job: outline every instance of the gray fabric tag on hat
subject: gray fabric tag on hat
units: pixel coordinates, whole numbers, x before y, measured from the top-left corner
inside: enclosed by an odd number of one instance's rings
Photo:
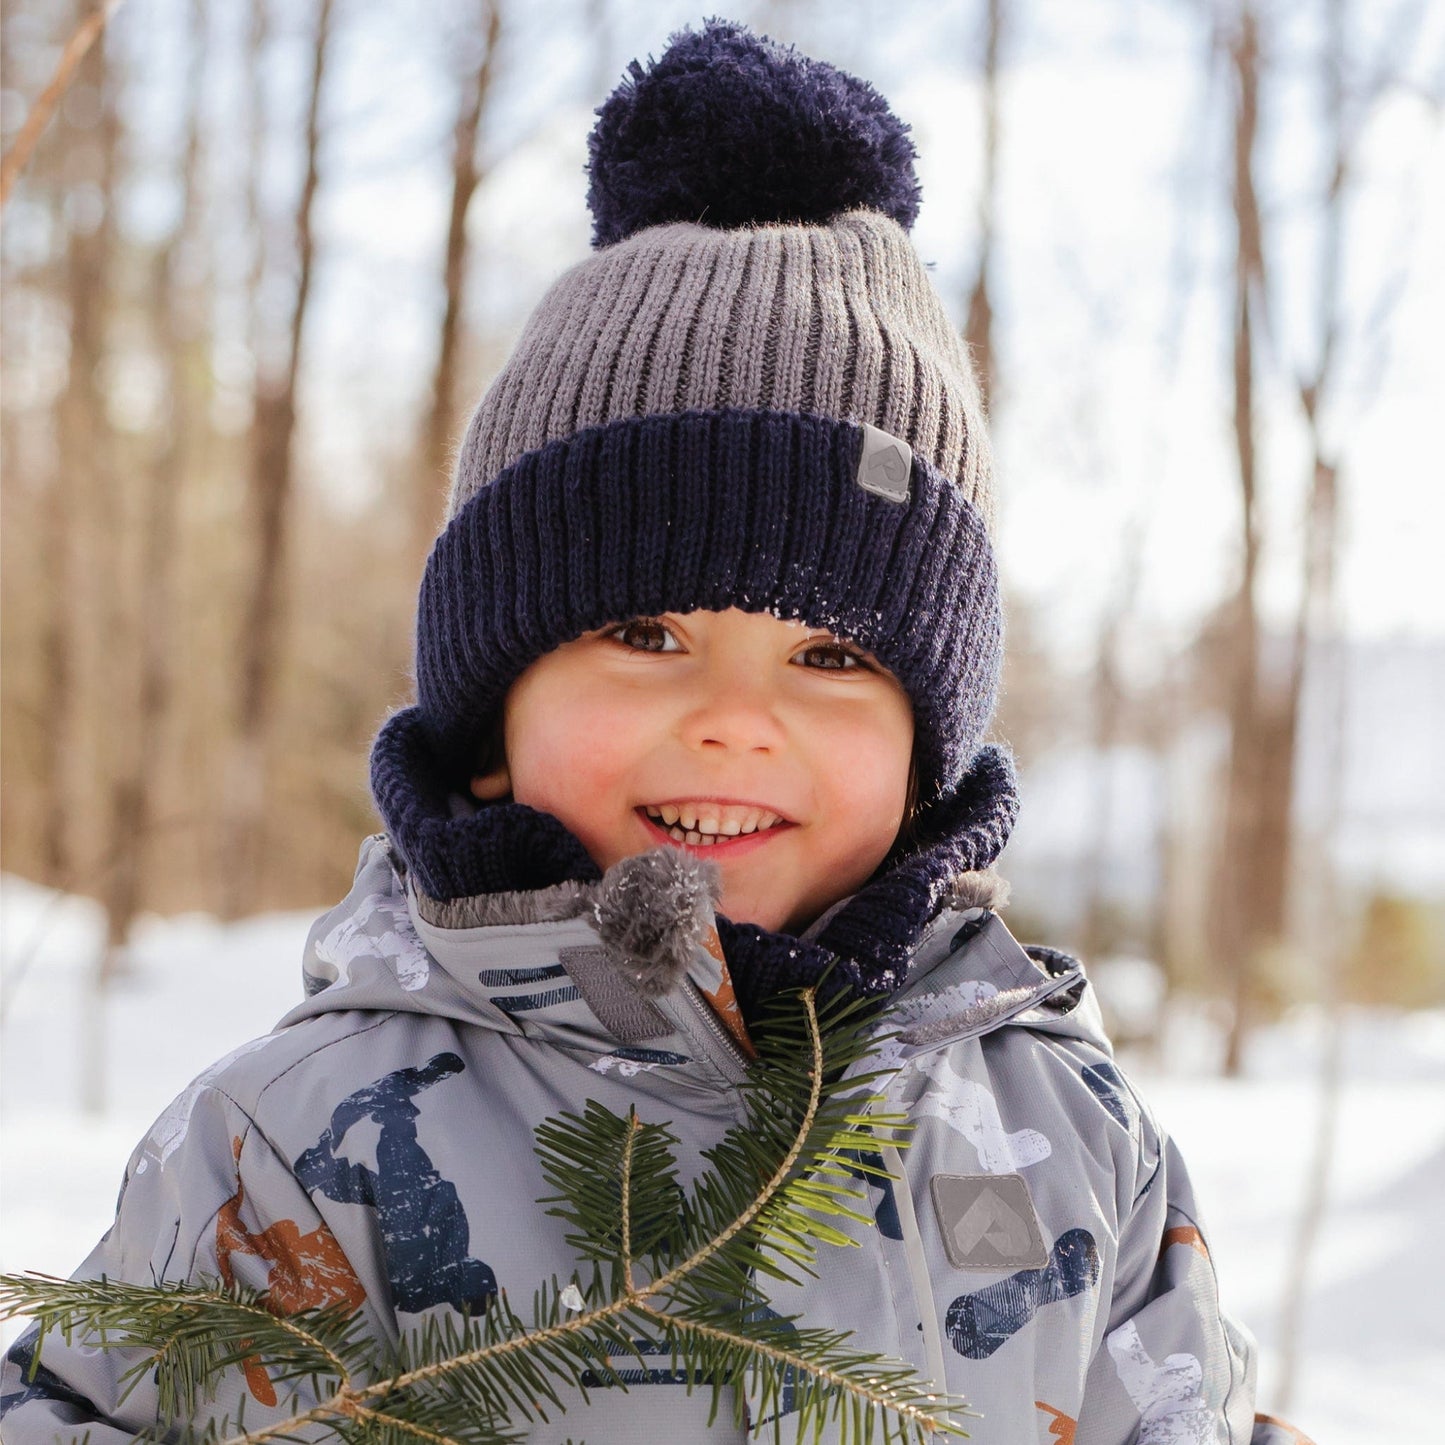
[[[942,1239],[950,1262],[958,1269],[1015,1271],[1046,1266],[1049,1256],[1023,1176],[1013,1173],[981,1175],[934,1175],[931,1180],[931,1192]]]
[[[861,488],[898,503],[908,502],[910,494],[909,485],[913,459],[910,447],[903,441],[865,422],[862,426],[863,444],[856,479]]]

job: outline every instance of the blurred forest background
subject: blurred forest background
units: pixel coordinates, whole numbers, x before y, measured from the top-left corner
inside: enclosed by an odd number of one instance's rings
[[[916,130],[925,206],[914,238],[985,371],[995,432],[1011,632],[999,732],[1021,759],[1024,818],[1006,856],[1014,930],[1218,1000],[1232,1069],[1249,1028],[1297,999],[1425,1006],[1445,1003],[1445,504],[1437,421],[1445,384],[1445,6],[1425,0],[770,0],[737,0],[729,14],[872,80]],[[582,169],[591,114],[631,60],[703,13],[659,0],[9,0],[4,9],[0,136],[10,190],[3,215],[1,846],[5,871],[102,902],[110,922],[99,985],[125,971],[127,939],[142,913],[205,910],[226,917],[330,903],[347,889],[359,838],[377,827],[365,785],[368,742],[388,709],[407,701],[413,600],[461,428],[545,286],[588,245]],[[29,151],[36,102],[91,35],[52,116]]]

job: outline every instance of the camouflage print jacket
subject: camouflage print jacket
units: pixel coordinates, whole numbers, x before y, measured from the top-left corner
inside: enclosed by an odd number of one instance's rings
[[[701,944],[674,990],[654,1000],[635,994],[599,944],[585,883],[436,905],[408,890],[383,837],[364,845],[352,894],[312,929],[305,964],[310,996],[275,1029],[207,1070],[168,1108],[130,1159],[115,1223],[78,1273],[142,1282],[214,1276],[266,1289],[277,1312],[334,1302],[359,1308],[375,1335],[393,1341],[430,1310],[485,1306],[499,1286],[525,1301],[538,1281],[575,1272],[561,1224],[534,1203],[547,1192],[532,1145],[535,1125],[588,1099],[672,1126],[684,1165],[740,1119],[737,1086],[748,1067],[729,1029],[719,961]],[[1255,1417],[1252,1342],[1220,1312],[1207,1240],[1180,1157],[1114,1063],[1089,987],[1073,961],[1022,949],[990,910],[947,907],[927,929],[889,1014],[890,1099],[917,1123],[911,1147],[881,1160],[901,1182],[869,1185],[876,1226],[856,1226],[858,1249],[823,1248],[818,1278],[772,1294],[776,1312],[853,1332],[857,1345],[903,1359],[971,1404],[970,1435],[983,1445],[1283,1445],[1302,1436]],[[147,1378],[122,1402],[116,1381],[128,1360],[48,1337],[34,1373],[34,1332],[13,1346],[2,1380],[6,1445],[81,1437],[106,1445],[154,1425],[156,1398]],[[629,1390],[604,1389],[527,1438],[548,1444],[585,1437],[592,1445],[747,1439],[724,1410],[708,1432],[709,1390],[689,1391],[668,1366],[640,1371],[634,1358]],[[222,1388],[220,1405],[256,1428],[294,1408],[256,1364]],[[788,1421],[748,1420],[768,1438]]]

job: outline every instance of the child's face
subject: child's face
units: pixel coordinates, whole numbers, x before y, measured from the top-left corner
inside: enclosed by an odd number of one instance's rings
[[[664,615],[610,626],[559,647],[530,665],[508,692],[504,712],[505,766],[472,782],[475,796],[488,800],[506,797],[554,815],[578,837],[599,867],[669,843],[715,861],[722,872],[720,911],[732,920],[795,933],[867,880],[890,850],[904,816],[913,738],[911,703],[897,680],[880,665],[821,629],[731,609]],[[675,836],[687,826],[720,838],[689,843]]]

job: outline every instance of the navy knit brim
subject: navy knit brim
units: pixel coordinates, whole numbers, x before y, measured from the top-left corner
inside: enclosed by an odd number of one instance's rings
[[[913,702],[921,803],[952,796],[982,740],[996,701],[1002,654],[1002,627],[995,559],[983,519],[948,479],[915,455],[907,502],[893,501],[857,485],[863,430],[851,423],[795,414],[732,410],[645,416],[585,430],[525,455],[472,497],[439,537],[427,565],[419,602],[416,658],[419,718],[435,757],[455,784],[465,786],[508,687],[532,661],[591,630],[631,617],[735,607],[829,628],[876,655],[897,677]]]

